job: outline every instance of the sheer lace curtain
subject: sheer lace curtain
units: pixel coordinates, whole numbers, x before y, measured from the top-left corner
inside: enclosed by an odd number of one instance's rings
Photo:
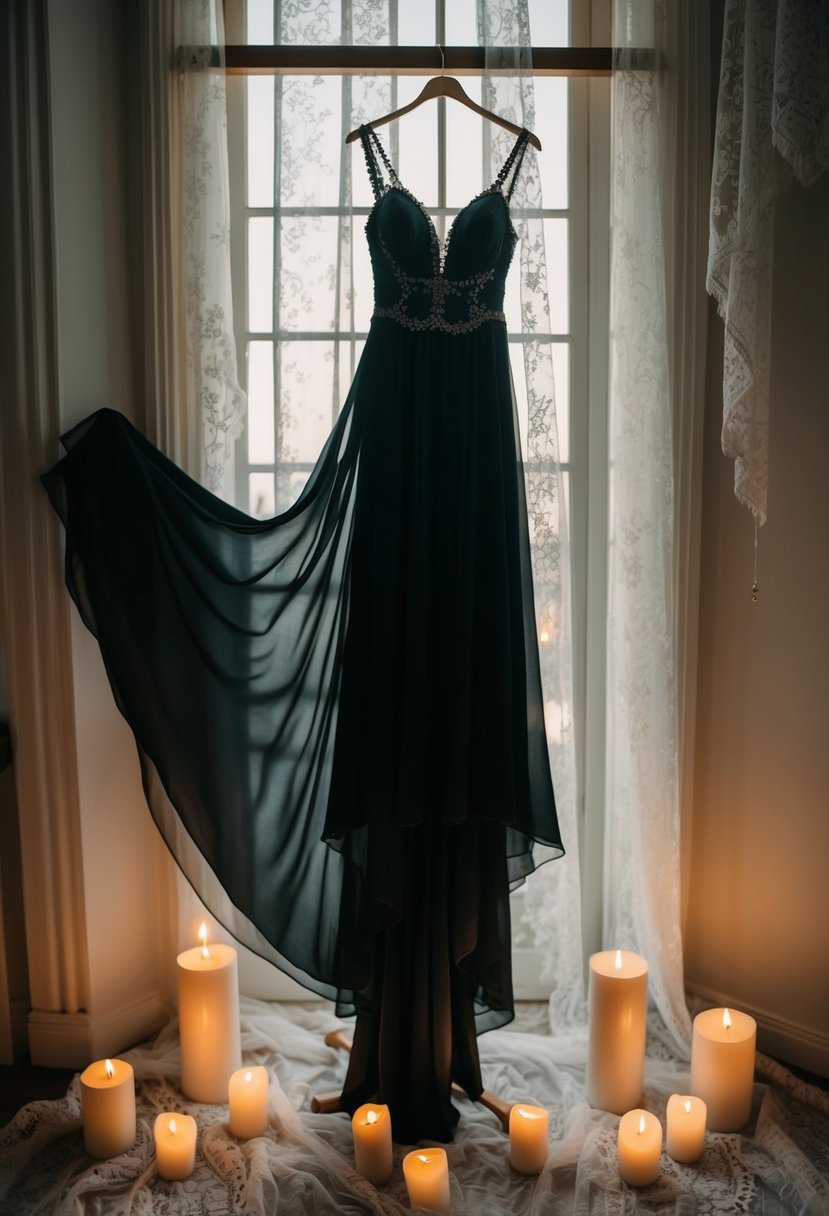
[[[226,90],[224,74],[210,56],[225,45],[221,5],[212,0],[152,0],[139,8],[140,40],[141,124],[144,192],[146,425],[149,437],[185,470],[215,492],[231,495],[231,455],[244,421],[245,398],[238,385],[230,265],[230,226]]]
[[[679,757],[674,576],[675,496],[672,383],[668,324],[667,266],[679,264],[675,257],[668,260],[662,207],[665,167],[672,142],[666,111],[667,79],[688,69],[690,47],[668,37],[668,23],[679,19],[673,7],[629,3],[617,6],[615,31],[619,68],[613,80],[610,326],[610,507],[607,699],[607,787],[605,853],[604,944],[635,948],[648,959],[651,997],[670,1034],[673,1050],[687,1057],[691,1028],[684,997],[680,894]],[[666,72],[631,70],[627,48],[653,47],[655,56],[666,56]]]
[[[735,495],[751,510],[758,525],[765,523],[767,503],[770,370],[769,363],[774,215],[776,200],[795,178],[807,187],[829,166],[829,7],[817,0],[728,0],[725,7],[721,68],[711,192],[708,290],[715,298],[725,326],[722,447],[735,462]]]
[[[523,918],[543,959],[543,977],[551,982],[550,1021],[554,1032],[581,1024],[586,1014],[581,916],[581,889],[578,840],[576,763],[573,730],[573,646],[571,612],[571,560],[567,498],[561,466],[552,352],[547,261],[541,212],[543,203],[537,155],[529,146],[512,201],[513,220],[520,243],[515,255],[519,258],[523,366],[526,389],[526,432],[523,442],[539,648],[551,765],[565,856],[533,874],[526,884]],[[532,130],[536,122],[532,69],[532,34],[527,0],[486,0],[479,5],[478,38],[487,53],[482,105]],[[509,150],[511,137],[493,128],[493,164],[501,163]]]

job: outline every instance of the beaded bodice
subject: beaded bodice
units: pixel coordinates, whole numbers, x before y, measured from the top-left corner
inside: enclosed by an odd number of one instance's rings
[[[375,132],[366,125],[359,130],[376,201],[365,225],[374,276],[375,317],[386,317],[411,330],[467,333],[490,321],[504,321],[503,304],[505,282],[517,238],[509,215],[509,203],[527,143],[528,131],[522,130],[494,183],[459,210],[448,233],[443,251],[433,221],[421,203],[401,184]]]

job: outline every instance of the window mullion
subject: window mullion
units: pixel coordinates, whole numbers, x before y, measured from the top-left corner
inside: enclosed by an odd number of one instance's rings
[[[281,297],[282,217],[278,207],[281,201],[282,171],[282,161],[281,150],[276,146],[273,158],[273,200],[274,204],[273,237],[272,327],[275,335],[281,328]],[[281,510],[280,479],[279,468],[282,455],[282,344],[274,339],[272,343],[274,442],[274,504],[276,513]],[[277,139],[282,130],[283,77],[277,76],[274,82],[274,134]],[[281,0],[274,0],[274,43],[281,43]]]

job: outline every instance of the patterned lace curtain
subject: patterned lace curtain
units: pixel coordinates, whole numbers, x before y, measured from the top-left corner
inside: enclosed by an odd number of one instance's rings
[[[561,465],[551,338],[549,287],[542,212],[543,203],[538,154],[529,146],[510,206],[519,242],[521,341],[526,402],[519,396],[538,635],[549,751],[565,857],[534,872],[525,886],[523,921],[543,959],[542,978],[551,982],[550,1021],[554,1033],[581,1024],[586,1014],[582,936],[575,747],[573,733],[573,661],[571,607],[571,562],[567,497]],[[520,126],[535,127],[535,105],[531,56],[532,36],[527,0],[481,0],[478,7],[478,41],[487,50],[482,104]],[[502,164],[514,137],[492,126],[492,165]]]
[[[690,1023],[684,996],[680,908],[680,845],[676,657],[673,587],[674,506],[672,411],[667,323],[666,250],[662,208],[662,172],[668,156],[663,73],[628,69],[627,47],[654,47],[657,55],[665,53],[663,15],[660,6],[631,1],[617,5],[615,33],[618,67],[613,80],[610,323],[610,521],[608,583],[607,753],[604,944],[635,949],[648,960],[650,995],[670,1034],[674,1050],[688,1056]]]
[[[183,409],[187,420],[201,436],[200,458],[195,475],[213,492],[227,491],[234,444],[244,425],[245,397],[238,384],[230,257],[230,203],[227,134],[227,107],[225,75],[215,64],[210,71],[212,48],[224,47],[223,8],[216,0],[176,0],[175,21],[177,27],[174,46],[182,49],[179,67],[180,142],[178,148],[180,178],[173,186],[180,205],[180,228],[174,240],[180,237],[181,294],[183,298],[185,322],[184,346]]]
[[[721,68],[711,192],[708,286],[725,324],[722,449],[735,463],[735,495],[751,510],[758,525],[765,523],[768,477],[770,367],[769,362],[774,214],[776,201],[794,179],[808,187],[829,167],[829,6],[822,0],[728,0],[725,10]]]

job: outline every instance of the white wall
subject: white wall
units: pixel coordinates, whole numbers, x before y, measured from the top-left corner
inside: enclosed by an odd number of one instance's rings
[[[794,186],[780,204],[775,240],[770,481],[767,524],[759,533],[759,602],[751,603],[753,528],[751,516],[732,496],[732,465],[720,452],[722,324],[714,315],[711,324],[702,536],[700,668],[695,786],[686,944],[686,975],[689,988],[714,1000],[758,1013],[761,1021],[761,1047],[829,1076],[829,173],[822,182],[808,191]]]
[[[50,0],[49,9],[50,67],[61,429],[66,429],[98,407],[111,405],[141,423],[133,387],[138,359],[131,312],[128,266],[131,235],[127,173],[128,45],[116,7],[99,0]],[[141,791],[137,758],[131,733],[116,710],[96,643],[71,605],[71,646],[88,966],[88,1038],[107,1051],[118,1050],[157,1026],[164,1014],[164,977],[161,965],[168,862],[163,855]],[[80,1065],[84,1060],[64,1058],[62,1062]]]

